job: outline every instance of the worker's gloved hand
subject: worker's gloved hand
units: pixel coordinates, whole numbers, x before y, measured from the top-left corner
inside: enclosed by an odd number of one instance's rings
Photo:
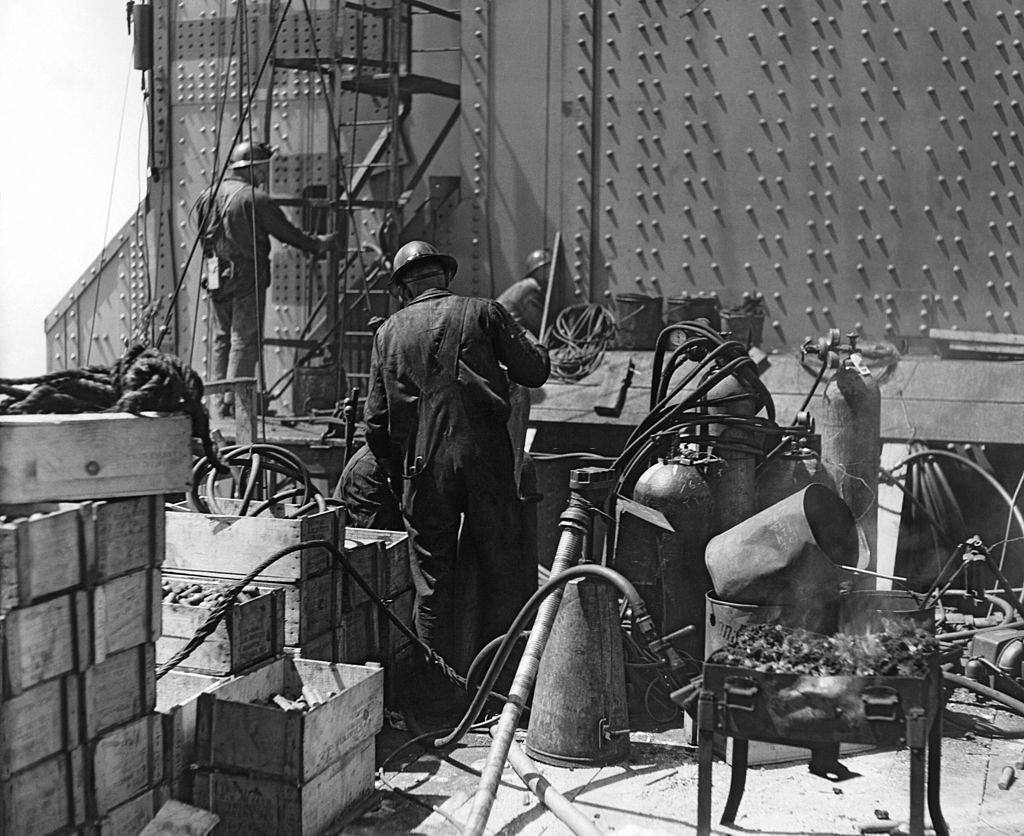
[[[339,243],[339,239],[336,233],[321,235],[317,236],[317,254],[322,255],[327,254],[338,249]]]

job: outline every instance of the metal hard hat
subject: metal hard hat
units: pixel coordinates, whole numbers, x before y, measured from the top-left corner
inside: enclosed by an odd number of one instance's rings
[[[546,249],[537,249],[529,254],[526,259],[525,266],[527,275],[531,275],[538,269],[551,263],[552,259],[550,251]]]
[[[256,165],[269,164],[275,150],[264,143],[256,143],[246,140],[235,146],[230,155],[230,169],[238,169]]]
[[[402,246],[394,256],[391,283],[396,284],[402,282],[406,273],[415,265],[432,260],[437,262],[447,273],[450,278],[454,276],[458,268],[458,263],[456,259],[449,255],[441,253],[434,245],[423,241],[412,241]]]

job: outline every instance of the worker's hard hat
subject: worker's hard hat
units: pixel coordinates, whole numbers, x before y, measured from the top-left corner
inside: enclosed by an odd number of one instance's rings
[[[229,169],[238,169],[258,165],[269,164],[274,153],[274,149],[264,143],[255,143],[247,140],[239,143],[231,152]]]
[[[529,254],[526,259],[525,266],[526,275],[531,275],[537,270],[550,264],[552,260],[550,251],[546,249],[537,249]]]
[[[457,273],[458,263],[456,259],[449,255],[441,253],[434,245],[423,241],[411,241],[400,248],[394,257],[391,284],[397,284],[405,281],[405,277],[412,267],[431,261],[436,261],[448,275],[449,279]]]

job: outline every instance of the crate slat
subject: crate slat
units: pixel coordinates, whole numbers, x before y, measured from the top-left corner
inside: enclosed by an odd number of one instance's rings
[[[74,674],[47,681],[25,691],[19,696],[0,702],[0,779],[6,780],[14,773],[20,772],[37,762],[79,745],[80,699],[78,678]]]
[[[171,797],[186,802],[192,802],[192,774],[191,767],[195,761],[197,697],[199,693],[217,686],[226,681],[225,677],[205,675],[175,670],[169,672],[157,682],[157,709],[162,716],[165,757],[165,777],[169,785]]]
[[[272,779],[223,773],[200,768],[195,778],[195,798],[198,805],[220,816],[221,821],[214,832],[219,836],[314,836],[335,831],[345,823],[351,811],[372,794],[374,782],[374,747],[372,738],[364,741],[303,786],[296,786]]]
[[[286,657],[199,695],[197,719],[197,761],[199,765],[220,770],[259,774],[299,784],[306,782],[340,759],[354,746],[375,735],[383,724],[383,671],[378,667],[335,664]],[[315,688],[327,701],[307,712],[285,711],[273,706],[252,703],[285,692],[298,692],[304,684]],[[253,728],[261,730],[258,738],[246,731]]]
[[[393,598],[413,585],[410,567],[409,543],[407,532],[356,528],[348,527],[345,531],[345,538],[360,542],[380,542],[384,548],[381,582],[382,597]]]
[[[123,803],[111,810],[101,819],[85,826],[80,832],[80,836],[137,836],[154,817],[169,797],[169,790],[166,784],[160,784]]]
[[[22,836],[40,836],[83,823],[86,819],[86,795],[84,753],[81,747],[59,754],[21,772],[0,783],[0,833]]]
[[[164,759],[162,721],[159,715],[151,714],[108,732],[87,745],[92,784],[90,817],[101,818],[121,804],[163,780]]]
[[[87,656],[76,651],[89,646],[90,625],[87,616],[87,608],[76,606],[76,595],[64,595],[39,603],[9,611],[0,621],[0,641],[3,647],[3,693],[7,696],[15,696],[43,681],[80,669],[81,663]]]
[[[156,569],[143,569],[108,581],[93,588],[76,592],[79,608],[87,608],[91,625],[90,659],[100,663],[110,655],[137,645],[154,642],[161,632],[161,572]]]
[[[5,454],[0,459],[0,503],[21,503],[54,500],[74,500],[183,492],[189,483],[191,464],[190,446],[191,422],[187,416],[149,413],[138,416],[119,413],[93,413],[77,415],[0,415],[0,446]]]
[[[334,657],[336,661],[354,664],[360,664],[370,659],[380,660],[384,655],[380,640],[378,608],[374,602],[366,601],[351,611],[341,615],[339,625],[334,632]]]
[[[127,723],[153,711],[156,703],[155,652],[153,643],[147,643],[110,655],[103,661],[87,668],[82,675],[83,695],[82,703],[85,734],[90,739],[113,727]]]

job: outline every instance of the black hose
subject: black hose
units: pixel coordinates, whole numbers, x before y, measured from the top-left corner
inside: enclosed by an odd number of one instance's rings
[[[1020,701],[967,677],[943,671],[943,676],[946,681],[965,688],[994,701],[1024,717],[1024,702]]]

